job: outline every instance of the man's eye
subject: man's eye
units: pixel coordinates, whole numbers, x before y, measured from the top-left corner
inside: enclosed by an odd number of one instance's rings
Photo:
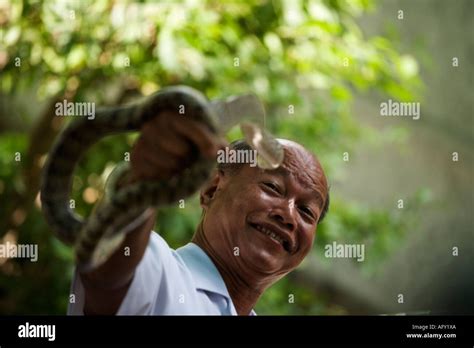
[[[274,191],[278,193],[280,193],[278,186],[271,182],[265,182],[264,185]]]
[[[314,219],[314,215],[312,211],[312,210],[307,207],[303,206],[304,207],[300,207],[300,211],[301,211],[308,216]]]

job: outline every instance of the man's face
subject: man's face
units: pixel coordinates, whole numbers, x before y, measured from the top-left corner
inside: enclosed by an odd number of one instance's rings
[[[233,268],[239,270],[243,276],[260,277],[266,280],[280,278],[298,266],[311,249],[314,241],[317,222],[322,211],[327,195],[327,184],[322,170],[316,159],[300,145],[289,141],[284,141],[285,161],[278,170],[264,170],[244,164],[237,173],[218,173],[212,184],[201,193],[205,215],[203,223],[203,232],[208,245],[219,262],[230,263]]]

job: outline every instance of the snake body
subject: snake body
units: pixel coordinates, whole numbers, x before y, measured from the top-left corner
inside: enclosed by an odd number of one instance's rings
[[[95,268],[105,260],[108,255],[100,255],[97,250],[101,240],[112,240],[114,233],[141,214],[147,207],[168,204],[189,196],[197,190],[208,177],[214,165],[213,161],[200,158],[190,167],[180,174],[167,181],[143,181],[127,186],[115,191],[113,187],[108,189],[115,193],[107,198],[88,219],[83,219],[70,208],[69,202],[74,170],[78,161],[89,147],[103,137],[108,135],[139,130],[143,124],[164,111],[171,111],[176,113],[184,107],[185,115],[180,117],[188,117],[205,123],[213,133],[217,131],[216,118],[206,98],[199,92],[189,87],[177,86],[164,89],[146,98],[144,102],[126,106],[98,110],[94,119],[80,118],[73,121],[63,131],[55,142],[46,161],[41,186],[41,195],[42,209],[47,221],[59,239],[67,244],[75,246],[77,265],[84,270]],[[120,173],[115,175],[116,180],[127,175],[129,171],[128,165],[122,165]],[[122,238],[116,238],[115,242],[111,243],[113,248],[117,246]],[[106,254],[110,254],[110,250],[103,250]],[[115,182],[108,185],[114,186]]]
[[[156,207],[176,202],[193,194],[208,178],[215,164],[213,160],[206,159],[200,155],[190,167],[166,181],[142,181],[120,187],[119,183],[130,174],[129,162],[120,163],[107,180],[104,199],[99,203],[91,215],[86,220],[75,213],[69,204],[74,170],[79,160],[90,146],[105,136],[119,133],[139,130],[143,124],[167,110],[179,117],[188,117],[203,123],[214,133],[225,130],[234,120],[240,122],[244,119],[245,109],[252,109],[251,105],[258,105],[254,96],[246,96],[224,102],[215,101],[211,102],[200,92],[184,85],[165,88],[136,104],[97,110],[95,119],[79,118],[70,123],[60,134],[53,145],[45,164],[41,185],[41,195],[42,209],[47,221],[59,239],[69,245],[74,245],[77,268],[83,271],[88,271],[97,267],[105,261],[121,243],[125,237],[124,228],[144,214],[148,207]],[[259,162],[260,168],[274,169],[283,161],[283,151],[279,143],[273,137],[258,126],[247,122],[240,125],[249,144],[262,155]],[[222,113],[231,106],[234,112]],[[230,117],[219,119],[223,114]],[[184,108],[184,115],[179,115]]]

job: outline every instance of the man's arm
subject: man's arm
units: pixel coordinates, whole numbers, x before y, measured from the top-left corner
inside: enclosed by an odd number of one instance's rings
[[[222,140],[213,135],[206,126],[181,115],[169,113],[163,113],[153,120],[144,125],[139,138],[132,148],[131,159],[131,177],[128,183],[144,180],[167,180],[187,167],[196,159],[199,152],[208,158],[215,158],[218,150],[224,145]],[[111,315],[116,314],[129,289],[133,279],[136,268],[142,259],[148,244],[156,218],[156,211],[150,211],[151,215],[143,224],[127,234],[123,243],[107,261],[95,270],[80,275],[84,287],[85,295],[84,314],[90,314]],[[129,247],[130,255],[125,255],[124,247]]]
[[[141,225],[134,230],[128,233],[122,244],[107,262],[91,272],[79,274],[81,278],[85,291],[85,297],[84,314],[89,315],[99,314],[110,315],[116,314],[126,294],[133,279],[134,272],[141,260],[147,247],[151,232],[155,223],[156,213],[154,210],[152,215]],[[124,252],[124,247],[129,247],[130,253],[126,256]]]

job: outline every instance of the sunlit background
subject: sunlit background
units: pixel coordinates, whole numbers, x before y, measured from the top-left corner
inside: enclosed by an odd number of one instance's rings
[[[198,89],[212,99],[254,91],[265,103],[268,129],[278,137],[296,140],[318,154],[331,184],[331,205],[329,214],[318,228],[313,252],[300,268],[268,290],[256,307],[257,313],[274,315],[289,314],[316,315],[384,313],[435,313],[473,311],[473,190],[472,60],[474,3],[465,0],[452,2],[437,0],[408,1],[329,0],[237,1],[165,1],[161,2],[101,1],[0,1],[0,243],[39,244],[39,261],[0,258],[0,314],[65,314],[73,265],[72,249],[55,239],[41,213],[38,193],[41,170],[52,142],[69,117],[55,117],[54,104],[59,101],[94,102],[100,106],[125,104],[172,84],[186,84]],[[104,181],[116,163],[124,159],[137,134],[109,137],[93,147],[79,165],[74,178],[72,198],[78,213],[86,216],[102,194]],[[155,229],[175,248],[188,242],[201,215],[197,197],[186,199],[185,208],[173,207],[161,208]],[[421,103],[421,119],[380,117],[380,103],[390,100]],[[325,258],[324,246],[333,242],[365,245],[365,260]],[[241,137],[237,127],[228,134],[229,141]]]

